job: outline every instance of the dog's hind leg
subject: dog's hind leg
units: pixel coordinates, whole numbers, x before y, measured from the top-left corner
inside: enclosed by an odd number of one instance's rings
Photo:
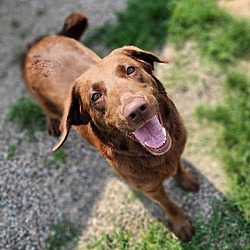
[[[60,124],[60,120],[56,118],[51,118],[53,117],[46,116],[46,128],[48,132],[51,136],[58,137],[62,134],[61,133],[59,129]]]
[[[45,97],[46,96],[41,95],[39,91],[34,91],[30,92],[31,96],[36,100],[42,109],[46,117],[46,130],[48,131],[49,135],[56,137],[59,137],[61,134],[59,127],[60,127],[60,121],[61,113],[62,113],[56,105]]]

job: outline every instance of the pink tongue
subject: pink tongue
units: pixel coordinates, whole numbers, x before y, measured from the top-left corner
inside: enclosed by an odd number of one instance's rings
[[[154,116],[151,120],[142,127],[137,130],[134,132],[133,133],[142,145],[145,146],[146,143],[149,147],[153,148],[157,148],[159,147],[164,143],[165,137],[163,133],[163,128],[158,119],[157,116]]]

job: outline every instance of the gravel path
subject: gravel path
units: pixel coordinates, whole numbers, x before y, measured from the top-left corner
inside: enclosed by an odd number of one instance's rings
[[[5,124],[4,120],[7,108],[23,95],[25,91],[22,81],[19,66],[14,62],[27,43],[40,34],[52,34],[61,28],[65,17],[73,11],[83,11],[89,18],[90,26],[100,25],[107,21],[115,21],[114,12],[125,8],[125,1],[92,1],[74,1],[57,0],[53,1],[1,0],[0,5],[0,77],[1,84],[0,93],[0,138],[1,142],[0,151],[0,249],[42,249],[44,245],[44,239],[48,233],[50,224],[65,219],[73,223],[78,223],[84,231],[93,206],[98,199],[109,178],[113,177],[113,173],[103,158],[92,148],[88,145],[73,131],[65,147],[68,155],[66,164],[62,164],[59,170],[54,169],[53,163],[46,167],[44,163],[53,160],[51,149],[56,141],[45,133],[37,133],[38,142],[30,143],[23,139],[11,161],[7,159],[8,148],[10,144],[17,144],[20,138],[24,138],[25,134],[21,132],[12,124]]]
[[[44,132],[36,133],[37,142],[28,142],[24,139],[25,133],[21,132],[12,124],[6,124],[4,120],[7,108],[23,95],[25,91],[21,78],[19,66],[15,62],[26,44],[39,34],[52,34],[61,28],[64,19],[71,11],[82,11],[90,18],[90,27],[101,25],[106,21],[115,21],[114,11],[125,8],[125,0],[113,1],[104,1],[90,0],[86,1],[46,0],[42,1],[36,0],[0,0],[0,80],[1,84],[0,93],[0,196],[0,249],[42,249],[44,245],[44,240],[48,234],[50,225],[59,221],[66,220],[79,226],[82,231],[82,236],[79,240],[77,249],[85,249],[86,242],[94,235],[99,236],[103,230],[108,231],[115,227],[118,220],[129,226],[136,235],[139,228],[147,227],[148,223],[155,218],[159,218],[167,223],[163,213],[155,204],[147,200],[136,199],[129,187],[119,180],[103,158],[95,150],[81,139],[76,132],[72,131],[64,147],[68,155],[65,164],[60,164],[60,168],[55,170],[51,150],[56,141]],[[166,186],[170,191],[170,195],[185,211],[192,218],[200,213],[208,217],[211,213],[211,205],[214,197],[221,198],[222,196],[213,185],[202,173],[202,159],[197,171],[186,159],[184,164],[197,174],[201,182],[201,191],[196,194],[186,194],[176,187],[176,183],[171,179],[166,182]],[[10,143],[18,145],[17,151],[13,159],[6,159]],[[179,103],[181,109],[185,104]],[[191,96],[186,96],[187,101]],[[207,86],[201,85],[201,89]],[[195,95],[199,95],[198,91]]]

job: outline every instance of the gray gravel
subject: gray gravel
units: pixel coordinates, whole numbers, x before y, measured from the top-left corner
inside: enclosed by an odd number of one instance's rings
[[[6,124],[4,120],[7,108],[23,95],[25,91],[22,81],[19,66],[15,61],[27,42],[41,34],[52,34],[61,28],[64,19],[71,11],[82,11],[88,15],[90,22],[90,27],[101,25],[106,21],[115,21],[114,12],[125,7],[126,0],[112,1],[106,1],[90,0],[86,1],[46,0],[42,1],[36,0],[0,0],[0,80],[1,84],[0,93],[0,196],[0,249],[42,249],[44,245],[44,240],[50,231],[50,225],[59,221],[66,220],[78,226],[83,232],[78,244],[78,249],[84,249],[84,246],[93,235],[100,235],[103,230],[112,230],[116,225],[117,219],[128,224],[136,235],[138,227],[147,227],[148,223],[156,217],[166,221],[163,213],[153,202],[136,200],[129,188],[115,176],[105,160],[100,156],[98,152],[82,140],[75,131],[71,132],[64,148],[68,155],[65,164],[60,163],[60,168],[56,171],[51,150],[57,139],[52,138],[45,132],[36,132],[37,142],[27,142],[24,131],[20,131],[12,124]],[[222,198],[222,196],[206,178],[196,171],[202,183],[201,190],[198,194],[185,194],[178,188],[172,179],[165,184],[171,191],[171,196],[187,213],[191,218],[200,213],[210,216],[212,197]],[[11,144],[17,145],[17,151],[12,159],[7,159],[8,149]],[[187,161],[186,165],[194,171],[193,167]]]
[[[1,142],[0,151],[0,249],[42,249],[44,245],[44,240],[49,231],[49,226],[53,223],[65,219],[75,224],[79,224],[83,230],[96,199],[101,195],[101,191],[107,181],[113,174],[106,162],[95,150],[88,145],[73,131],[65,147],[68,155],[66,164],[60,164],[60,170],[55,170],[53,162],[48,166],[44,163],[53,160],[51,149],[56,141],[45,133],[36,133],[38,141],[31,143],[24,139],[25,133],[20,131],[12,124],[6,124],[4,120],[7,108],[23,95],[25,91],[22,81],[19,66],[16,62],[19,53],[24,49],[26,43],[32,40],[37,36],[43,34],[53,34],[61,29],[65,17],[73,11],[82,11],[89,17],[90,27],[101,25],[106,21],[115,21],[115,12],[124,8],[126,1],[121,0],[117,1],[76,1],[54,0],[56,1],[0,0],[0,7],[0,79],[1,83],[0,94],[0,138]],[[16,154],[11,160],[7,159],[9,144],[18,144]],[[22,38],[23,33],[27,34],[26,38]],[[23,141],[18,145],[20,137]]]

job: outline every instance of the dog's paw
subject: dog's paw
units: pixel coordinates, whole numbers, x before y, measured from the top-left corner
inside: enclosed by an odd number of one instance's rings
[[[180,224],[182,225],[175,226],[173,231],[174,231],[175,234],[181,241],[186,242],[190,242],[194,233],[194,228],[191,223],[187,220],[185,220]]]

